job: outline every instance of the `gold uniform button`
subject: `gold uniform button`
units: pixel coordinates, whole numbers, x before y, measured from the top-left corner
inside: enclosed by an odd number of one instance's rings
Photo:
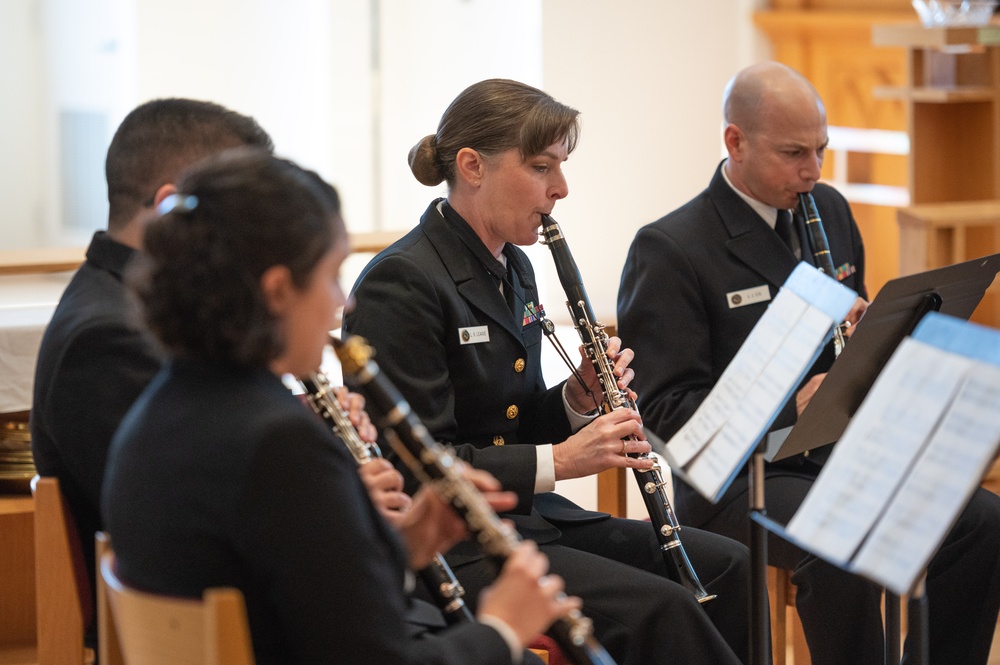
[[[518,413],[518,407],[515,405],[510,405],[507,409],[506,413],[506,417],[511,420],[517,417]]]
[[[498,446],[503,446],[505,442],[504,437],[499,435],[498,435],[494,437],[493,441],[493,445]]]
[[[524,358],[518,358],[514,364],[514,368],[515,372],[520,373],[524,370],[526,364]]]

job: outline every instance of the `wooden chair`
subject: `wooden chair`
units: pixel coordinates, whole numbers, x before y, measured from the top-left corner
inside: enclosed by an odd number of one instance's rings
[[[253,665],[254,661],[243,595],[236,588],[220,588],[206,589],[201,600],[167,596],[145,592],[129,587],[116,576],[114,568],[115,560],[105,538],[97,547],[104,550],[99,559],[99,625],[100,645],[103,665]]]
[[[770,606],[773,665],[785,665],[790,650],[794,665],[810,665],[811,660],[804,634],[797,612],[795,602],[795,587],[790,580],[792,571],[768,566],[767,571],[767,582]]]
[[[95,659],[93,650],[84,647],[84,632],[93,620],[94,611],[89,577],[86,572],[80,540],[74,520],[67,512],[57,478],[35,476],[31,483],[34,500],[34,537],[36,604],[37,656],[39,665],[90,665]]]
[[[529,648],[528,650],[541,659],[546,665],[550,665],[550,654],[549,650],[546,648],[542,648],[542,645],[537,641],[534,646],[538,648]],[[551,665],[556,665],[554,662]]]

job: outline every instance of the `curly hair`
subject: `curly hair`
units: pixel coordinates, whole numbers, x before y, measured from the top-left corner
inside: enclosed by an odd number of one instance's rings
[[[129,272],[128,283],[140,302],[145,323],[168,351],[176,356],[209,358],[244,365],[265,365],[285,350],[278,322],[269,309],[259,282],[265,270],[276,265],[288,266],[295,287],[305,288],[317,263],[345,234],[337,192],[313,173],[260,150],[236,149],[201,162],[181,177],[178,194],[163,201],[168,209],[145,228],[144,249]]]
[[[513,148],[518,148],[523,159],[538,154],[557,141],[565,139],[569,153],[575,148],[579,133],[578,111],[558,102],[545,92],[516,81],[505,79],[488,79],[469,86],[451,103],[442,116],[436,134],[425,136],[409,151],[408,162],[415,178],[424,185],[433,186],[445,181],[451,186],[455,183],[455,162],[458,151],[466,146],[488,156]]]

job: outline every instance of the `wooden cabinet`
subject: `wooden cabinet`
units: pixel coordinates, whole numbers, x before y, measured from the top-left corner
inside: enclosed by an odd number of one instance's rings
[[[876,46],[895,46],[906,48],[907,66],[905,84],[900,87],[876,89],[875,96],[902,100],[905,106],[911,145],[909,161],[909,184],[912,204],[948,201],[968,201],[1000,198],[1000,65],[1000,26],[928,28],[915,24],[874,25],[871,38]]]
[[[27,665],[36,663],[36,630],[34,558],[34,510],[32,497],[23,495],[0,495],[0,646],[0,665]]]
[[[1000,52],[1000,25],[973,27],[925,27],[915,24],[875,25],[871,34],[874,45],[904,47],[907,60],[905,85],[876,89],[877,97],[900,100],[905,105],[910,146],[908,177],[911,205],[898,211],[900,242],[899,271],[904,275],[939,267],[1000,251]],[[971,320],[996,327],[1000,325],[997,288],[994,284]]]

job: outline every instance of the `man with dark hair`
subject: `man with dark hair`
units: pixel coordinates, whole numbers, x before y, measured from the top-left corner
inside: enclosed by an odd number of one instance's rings
[[[37,361],[30,421],[34,458],[39,475],[56,477],[76,524],[92,590],[94,579],[94,534],[103,528],[99,507],[108,447],[121,418],[160,368],[161,355],[151,338],[132,319],[122,275],[129,260],[141,246],[142,228],[159,202],[176,190],[173,184],[181,171],[203,158],[233,147],[251,146],[273,151],[271,139],[253,119],[208,102],[180,99],[160,99],[139,106],[123,120],[109,147],[106,163],[110,210],[108,231],[95,232],[84,262],[64,292],[43,338]]]
[[[273,152],[273,144],[269,136],[254,119],[209,102],[175,98],[156,100],[142,104],[126,116],[113,137],[106,159],[106,174],[109,204],[109,231],[114,235],[122,230],[166,195],[158,190],[165,185],[170,187],[181,171],[199,160],[228,148],[242,146],[263,148]]]

